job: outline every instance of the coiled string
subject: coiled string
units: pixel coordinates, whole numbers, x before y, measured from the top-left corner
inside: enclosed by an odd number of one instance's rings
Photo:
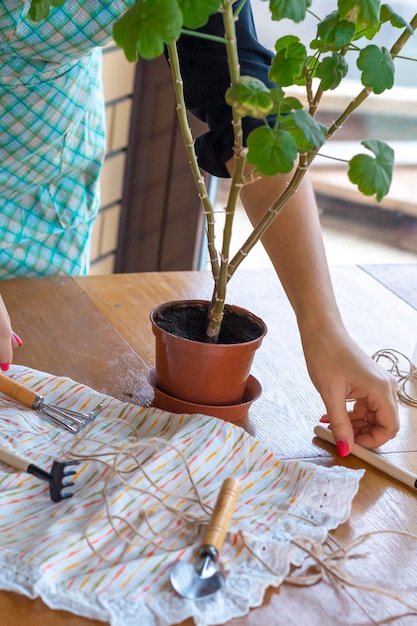
[[[400,400],[413,407],[417,407],[417,368],[407,356],[400,352],[394,349],[382,349],[373,354],[372,358],[379,363],[393,375],[397,381],[398,386],[397,390],[397,394]],[[415,383],[416,392],[412,391]]]

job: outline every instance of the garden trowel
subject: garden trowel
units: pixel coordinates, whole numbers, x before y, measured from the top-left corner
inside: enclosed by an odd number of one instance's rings
[[[200,547],[198,559],[195,564],[180,560],[175,564],[170,576],[172,585],[179,594],[185,598],[193,600],[202,599],[215,593],[221,589],[225,582],[224,576],[215,566],[218,556],[223,545],[240,490],[240,484],[237,479],[229,477],[224,480],[222,485]]]

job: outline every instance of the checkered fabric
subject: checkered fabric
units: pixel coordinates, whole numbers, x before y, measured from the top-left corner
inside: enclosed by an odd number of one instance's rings
[[[104,104],[101,80],[101,47],[110,40],[112,23],[134,0],[67,0],[62,7],[52,8],[49,19],[37,25],[28,18],[29,0],[3,0],[0,4],[0,278],[59,274],[85,274],[88,268],[91,228],[99,207],[99,192],[98,181],[105,148]]]

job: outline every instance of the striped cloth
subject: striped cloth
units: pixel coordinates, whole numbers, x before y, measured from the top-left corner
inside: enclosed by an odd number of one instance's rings
[[[104,123],[104,108],[101,71],[101,47],[110,40],[111,24],[134,0],[66,0],[63,6],[52,8],[49,19],[37,25],[28,18],[29,0],[2,0],[0,7],[0,278],[57,274],[85,274],[88,270],[91,227],[99,207],[98,179],[105,150]]]
[[[96,421],[74,440],[74,435],[51,426],[32,410],[22,408],[0,394],[1,446],[24,457],[47,470],[54,459],[62,458],[62,450],[75,440],[80,451],[86,455],[99,452],[101,460],[114,461],[114,447],[131,442],[131,458],[122,459],[121,467],[131,467],[134,460],[141,460],[152,484],[139,469],[124,475],[124,483],[117,479],[109,468],[95,459],[81,462],[73,488],[74,497],[55,504],[50,501],[48,486],[34,477],[0,463],[0,588],[19,592],[32,598],[41,597],[50,607],[109,622],[113,626],[168,626],[192,617],[198,626],[225,622],[261,604],[267,586],[278,586],[293,566],[301,566],[306,555],[290,543],[292,537],[306,536],[319,543],[325,541],[328,531],[348,519],[352,500],[363,472],[337,467],[327,468],[299,461],[282,461],[238,426],[205,416],[178,415],[119,402],[71,380],[13,365],[9,375],[45,396],[48,402],[88,412],[104,399],[104,406]],[[180,452],[184,455],[202,502],[212,507],[225,476],[233,475],[241,481],[242,488],[219,562],[227,575],[226,587],[214,597],[196,602],[180,598],[170,587],[169,576],[174,559],[194,560],[201,539],[201,529],[194,535],[181,523],[175,511],[194,513],[204,524],[208,517],[196,500],[186,500],[194,493]],[[138,438],[150,443],[155,436],[164,441],[154,453],[149,444],[139,451],[131,427],[135,428]],[[251,548],[274,570],[274,575],[243,546],[242,534]],[[115,527],[127,540],[120,540],[110,524],[103,492]],[[156,493],[172,511],[157,504]],[[142,539],[134,536],[135,528],[143,534]]]

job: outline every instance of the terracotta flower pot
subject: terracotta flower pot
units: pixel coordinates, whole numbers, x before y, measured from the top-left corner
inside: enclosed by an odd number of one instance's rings
[[[164,394],[192,404],[216,406],[235,405],[247,402],[249,374],[255,352],[260,345],[267,331],[266,326],[262,320],[245,309],[227,304],[224,312],[233,336],[233,343],[223,343],[224,339],[221,333],[218,344],[205,343],[203,339],[208,302],[200,300],[191,301],[176,301],[163,304],[155,308],[151,313],[152,330],[156,338],[156,360],[153,375],[154,386]],[[240,339],[239,327],[241,323],[249,333],[249,339]],[[170,317],[180,318],[180,330],[175,330]],[[178,334],[186,335],[190,330],[192,339]],[[197,329],[193,332],[194,323]]]

